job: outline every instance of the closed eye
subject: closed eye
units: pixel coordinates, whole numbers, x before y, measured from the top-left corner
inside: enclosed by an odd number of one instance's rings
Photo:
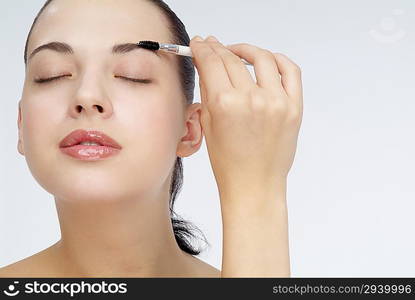
[[[121,76],[115,76],[116,78],[120,78],[125,80],[138,83],[142,83],[147,84],[153,82],[149,79],[140,79],[132,78]]]
[[[62,76],[58,76],[47,78],[38,78],[34,80],[37,83],[45,83],[58,80],[61,79],[65,77],[70,77],[73,75],[60,75]],[[148,79],[142,79],[130,78],[122,76],[115,76],[116,78],[120,78],[125,80],[138,83],[142,83],[147,84],[152,82],[152,80]]]
[[[58,76],[47,78],[38,78],[34,80],[37,83],[43,83],[50,82],[52,81],[61,79],[61,78],[70,76],[70,77],[73,75],[60,75],[62,76]]]

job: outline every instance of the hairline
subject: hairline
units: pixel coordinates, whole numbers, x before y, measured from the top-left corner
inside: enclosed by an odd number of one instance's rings
[[[44,4],[41,9],[36,16],[34,21],[30,29],[26,40],[24,52],[24,61],[25,67],[27,67],[28,61],[28,55],[29,45],[33,31],[37,24],[40,18],[43,14],[43,13],[46,9],[54,0],[47,0]],[[170,22],[163,12],[161,12],[161,14],[166,22],[167,24],[166,26],[169,33],[170,37],[167,42],[171,42],[174,43],[174,38],[175,40],[174,34],[170,27],[171,26]],[[147,0],[142,0],[140,1],[145,1],[152,4],[151,1]],[[160,12],[160,8],[156,6],[156,7],[159,11]],[[176,61],[179,59],[175,59]]]

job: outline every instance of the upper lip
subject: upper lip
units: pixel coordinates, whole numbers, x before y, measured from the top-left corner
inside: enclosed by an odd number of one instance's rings
[[[107,135],[100,131],[96,130],[88,130],[78,129],[73,131],[69,134],[60,142],[59,147],[63,148],[73,146],[85,141],[95,142],[101,145],[115,148],[120,149],[122,148],[116,141]]]

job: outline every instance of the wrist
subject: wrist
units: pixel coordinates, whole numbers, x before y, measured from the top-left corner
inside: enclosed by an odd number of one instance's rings
[[[232,219],[238,218],[255,217],[263,218],[267,216],[273,217],[276,213],[278,215],[287,211],[286,192],[286,183],[284,182],[271,187],[263,186],[260,188],[241,188],[237,189],[233,188],[223,189],[220,193],[220,200],[222,216],[224,220],[231,218]]]

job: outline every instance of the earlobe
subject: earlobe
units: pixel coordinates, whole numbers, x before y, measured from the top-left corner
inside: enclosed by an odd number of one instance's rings
[[[20,139],[19,139],[17,147],[18,152],[22,155],[24,156],[24,153],[22,143]]]

